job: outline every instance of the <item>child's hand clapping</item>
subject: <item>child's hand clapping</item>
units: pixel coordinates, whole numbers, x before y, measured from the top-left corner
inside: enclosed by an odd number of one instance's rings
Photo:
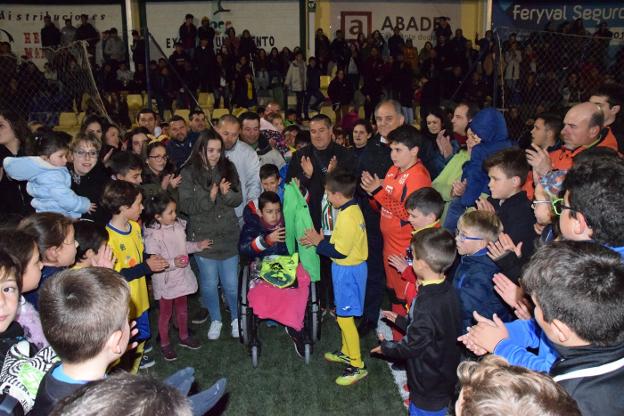
[[[92,263],[91,261],[93,267],[102,267],[106,268],[113,269],[116,261],[115,257],[114,257],[112,249],[107,244],[102,247],[93,258]]]
[[[304,245],[305,246],[317,246],[323,239],[323,235],[316,231],[316,230],[312,228],[307,230],[306,230],[305,234],[299,239],[300,243]]]
[[[220,193],[224,195],[228,193],[231,187],[231,183],[224,178],[222,178],[220,183],[219,185]]]
[[[283,227],[279,227],[276,229],[271,233],[267,235],[266,239],[269,244],[273,244],[279,242],[281,242],[280,243],[285,241],[285,228]]]
[[[161,272],[167,268],[169,267],[169,263],[164,258],[159,255],[153,255],[146,259],[145,262],[151,271],[156,273]]]
[[[219,189],[218,185],[215,183],[213,183],[211,188],[210,195],[211,200],[214,202],[216,199]]]
[[[169,184],[172,188],[176,189],[180,184],[182,180],[182,176],[181,175],[173,176],[175,175],[170,175],[170,179]]]
[[[202,250],[204,250],[210,248],[213,244],[213,240],[206,239],[198,242],[198,248]]]
[[[382,314],[383,318],[392,323],[395,323],[398,316],[398,314],[397,313],[392,311],[382,310]]]

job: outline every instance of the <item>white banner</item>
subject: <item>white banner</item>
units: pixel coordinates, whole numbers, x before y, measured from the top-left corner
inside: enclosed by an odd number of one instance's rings
[[[12,51],[20,58],[24,56],[42,68],[45,61],[42,50],[41,39],[41,30],[44,26],[43,19],[48,14],[59,30],[65,25],[64,19],[72,19],[74,27],[78,27],[80,23],[80,14],[88,14],[89,22],[100,32],[115,27],[121,35],[123,31],[122,9],[120,5],[110,5],[102,4],[90,5],[86,4],[78,5],[34,5],[12,4],[0,4],[0,41],[10,41]]]
[[[179,39],[179,28],[184,21],[185,14],[189,13],[194,15],[194,24],[199,27],[202,17],[209,17],[211,26],[216,30],[215,47],[218,48],[222,45],[227,27],[233,27],[239,37],[245,29],[249,30],[256,41],[258,48],[264,48],[268,53],[273,46],[280,49],[285,46],[292,49],[300,44],[299,2],[291,0],[257,1],[234,1],[224,0],[210,2],[204,1],[157,2],[146,3],[147,24],[150,31],[165,53],[170,55],[173,51],[175,42]]]
[[[443,16],[451,19],[449,22],[454,34],[455,29],[460,28],[460,7],[459,2],[445,1],[437,2],[423,1],[331,1],[330,5],[331,9],[331,31],[342,29],[347,39],[355,39],[360,31],[366,34],[379,30],[386,39],[392,35],[393,28],[397,26],[401,29],[401,34],[405,39],[411,38],[415,47],[422,48],[427,41],[433,41],[432,36],[435,18]],[[475,34],[464,34],[464,36],[470,38]],[[331,33],[330,40],[335,35]]]

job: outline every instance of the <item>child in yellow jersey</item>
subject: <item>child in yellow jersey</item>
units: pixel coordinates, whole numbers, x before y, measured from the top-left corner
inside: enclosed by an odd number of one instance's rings
[[[342,333],[342,346],[340,351],[325,354],[325,360],[347,365],[343,375],[336,379],[336,383],[343,386],[350,385],[366,377],[367,371],[361,357],[359,336],[353,317],[362,316],[366,286],[368,249],[366,229],[362,212],[353,198],[358,179],[350,172],[335,170],[326,177],[325,191],[329,202],[339,211],[331,237],[326,237],[312,229],[308,230],[301,239],[301,244],[317,246],[317,253],[332,258],[332,277],[336,308],[337,321]]]
[[[141,229],[137,221],[143,209],[141,192],[138,186],[124,181],[116,180],[108,184],[104,190],[102,198],[102,205],[112,213],[112,218],[106,227],[109,237],[109,244],[116,259],[115,270],[124,276],[128,283],[131,301],[129,319],[135,320],[138,331],[136,339],[140,343],[136,350],[139,354],[138,357],[132,357],[131,371],[135,373],[140,368],[147,368],[154,365],[154,361],[143,353],[144,342],[150,338],[150,330],[148,314],[149,302],[145,275],[165,270],[168,266],[168,262],[159,255],[149,256],[144,262],[143,254],[144,250]],[[129,354],[135,354],[132,350]]]

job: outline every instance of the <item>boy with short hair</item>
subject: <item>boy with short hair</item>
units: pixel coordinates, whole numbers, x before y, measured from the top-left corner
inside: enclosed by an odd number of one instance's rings
[[[44,333],[61,361],[50,369],[41,381],[31,415],[38,416],[49,415],[57,403],[91,381],[104,379],[108,368],[122,357],[129,347],[129,339],[137,330],[130,327],[128,318],[134,308],[129,287],[121,275],[110,269],[97,267],[89,267],[64,271],[45,283],[41,290],[40,304],[42,313],[42,322]],[[222,395],[225,381],[221,380],[212,388],[201,392],[189,398],[193,405],[194,414],[204,414],[214,403],[215,395]],[[175,373],[163,382],[175,387],[185,395],[194,381],[193,368],[186,368]],[[214,387],[220,387],[221,391],[214,391]],[[137,344],[133,343],[130,348]]]
[[[281,212],[281,200],[277,193],[270,191],[265,191],[260,196],[258,200],[258,208],[255,214],[259,217],[259,221],[246,221],[241,232],[239,243],[239,252],[249,258],[260,258],[269,255],[284,255],[288,254],[285,242],[285,230],[282,219]]]
[[[64,271],[45,282],[40,291],[40,302],[41,320],[45,336],[61,361],[46,374],[41,382],[32,412],[33,415],[48,415],[58,401],[86,383],[103,378],[109,365],[122,357],[126,351],[131,333],[128,318],[131,308],[130,294],[128,285],[120,275],[112,270],[103,268],[86,268]]]
[[[534,317],[560,355],[549,373],[576,401],[583,415],[624,415],[624,397],[621,393],[624,386],[624,266],[618,253],[593,242],[565,241],[555,241],[539,249],[532,257],[523,274],[522,285],[535,304]]]
[[[536,221],[534,213],[531,207],[531,202],[523,188],[530,170],[530,166],[527,161],[525,153],[522,149],[512,148],[499,151],[485,160],[483,167],[488,173],[489,181],[488,186],[492,195],[486,201],[482,199],[477,201],[478,209],[493,209],[503,225],[505,232],[515,244],[519,246],[522,254],[520,258],[524,261],[528,260],[534,249],[534,241],[537,236],[534,229],[534,225]]]
[[[383,180],[366,171],[362,172],[361,186],[381,207],[380,227],[384,242],[383,255],[387,286],[392,304],[392,310],[405,317],[406,312],[404,305],[406,301],[405,294],[406,282],[401,279],[401,274],[386,260],[393,255],[403,255],[405,248],[409,246],[412,233],[408,220],[409,216],[404,206],[405,201],[408,195],[421,188],[431,186],[431,180],[428,171],[418,157],[423,141],[421,134],[411,125],[403,125],[392,131],[388,136],[393,164]],[[393,335],[394,341],[400,339],[402,335],[393,328]]]
[[[140,157],[135,154],[128,152],[116,152],[111,158],[108,163],[108,167],[114,180],[119,180],[128,182],[139,186],[142,182],[142,177],[143,163]]]
[[[260,180],[263,192],[272,192],[277,194],[280,200],[283,200],[283,196],[284,190],[278,168],[272,164],[267,164],[260,167],[260,173],[259,171]],[[259,210],[259,199],[257,200],[250,200],[245,207],[243,211],[243,218],[245,224],[251,221],[257,221],[257,219],[260,215]]]
[[[380,345],[370,352],[378,353],[391,360],[406,361],[406,367],[410,397],[409,415],[421,415],[442,416],[447,414],[447,407],[454,394],[457,380],[456,369],[460,361],[460,350],[457,345],[456,338],[461,332],[461,306],[453,283],[444,276],[453,263],[456,255],[455,244],[452,236],[447,230],[428,228],[414,234],[411,245],[413,256],[412,268],[417,276],[420,286],[418,294],[411,306],[408,317],[403,317],[392,311],[383,311],[384,317],[403,329],[407,335],[399,342],[387,341],[379,334]]]
[[[408,220],[413,230],[412,236],[424,229],[431,228],[440,228],[440,224],[439,220],[444,210],[444,201],[441,195],[433,188],[429,187],[425,187],[420,189],[408,196],[405,202],[405,208],[409,215]],[[401,277],[408,283],[405,289],[405,296],[408,306],[408,308],[417,293],[417,278],[411,266],[412,260],[412,254],[411,247],[407,246],[404,256],[393,255],[388,258],[389,264],[401,273]]]
[[[106,227],[109,237],[108,244],[111,248],[116,259],[115,270],[122,274],[129,283],[132,305],[130,318],[136,320],[138,332],[137,339],[141,341],[145,341],[150,338],[150,330],[148,314],[149,306],[149,299],[146,282],[146,275],[163,271],[169,266],[167,261],[158,255],[149,256],[144,261],[144,249],[141,228],[137,222],[143,209],[141,189],[136,185],[122,180],[117,180],[109,183],[105,188],[102,197],[102,205],[112,213],[112,217]],[[150,357],[143,353],[145,343],[141,342],[137,349],[139,355],[130,368],[135,373],[139,368],[148,368],[156,364]]]
[[[495,264],[487,255],[487,248],[488,244],[497,240],[502,230],[502,225],[498,217],[493,212],[483,211],[471,211],[464,214],[458,219],[456,236],[457,250],[461,258],[454,275],[454,285],[458,292],[462,307],[462,329],[465,333],[467,327],[472,325],[474,311],[487,318],[491,318],[494,313],[503,321],[508,321],[512,319],[512,315],[503,302],[494,290],[492,279],[498,268]]]
[[[325,353],[325,360],[347,365],[343,375],[335,379],[338,385],[344,386],[353,384],[367,376],[367,371],[361,356],[359,335],[353,318],[363,314],[366,285],[368,249],[366,229],[362,213],[354,197],[357,179],[351,172],[336,169],[326,176],[325,190],[329,203],[339,211],[332,235],[328,238],[313,229],[308,230],[301,239],[301,244],[317,246],[317,253],[332,258],[332,280],[335,298],[337,320],[342,336],[341,350],[333,353]]]

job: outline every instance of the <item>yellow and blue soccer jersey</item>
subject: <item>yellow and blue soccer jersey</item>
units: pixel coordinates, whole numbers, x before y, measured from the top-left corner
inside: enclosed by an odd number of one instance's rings
[[[336,264],[349,266],[356,265],[366,261],[368,257],[368,249],[366,227],[360,207],[352,200],[346,207],[341,208],[338,214],[333,232],[331,236],[330,242],[338,252],[346,256],[346,258],[340,259],[332,259]]]
[[[143,243],[141,229],[138,223],[129,220],[130,231],[126,231],[118,230],[110,224],[107,224],[106,228],[109,235],[109,240],[108,244],[111,248],[116,259],[115,267],[115,271],[120,272],[124,269],[130,269],[143,263],[143,252],[144,248]],[[149,322],[147,312],[149,308],[149,300],[145,276],[144,275],[133,279],[127,279],[130,291],[131,303],[129,316],[131,320],[136,320],[137,326],[139,333],[136,339],[146,339],[150,337]]]

